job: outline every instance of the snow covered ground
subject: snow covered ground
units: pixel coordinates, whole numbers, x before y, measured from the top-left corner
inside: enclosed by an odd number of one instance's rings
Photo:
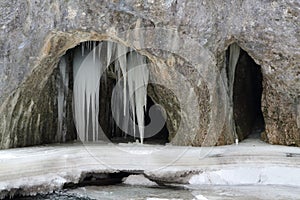
[[[33,147],[4,150],[0,150],[0,189],[2,196],[9,193],[13,194],[17,189],[24,194],[34,194],[38,192],[49,192],[55,190],[61,189],[64,183],[69,182],[78,182],[81,176],[88,172],[107,173],[112,173],[122,171],[140,173],[153,181],[168,184],[179,183],[198,188],[193,190],[195,192],[207,185],[206,192],[210,188],[229,187],[234,194],[235,188],[242,187],[259,188],[262,186],[272,188],[276,187],[283,188],[287,188],[297,194],[300,189],[300,148],[296,147],[290,147],[266,144],[258,140],[248,139],[238,145],[198,148],[200,147],[187,147],[132,144],[70,144]]]

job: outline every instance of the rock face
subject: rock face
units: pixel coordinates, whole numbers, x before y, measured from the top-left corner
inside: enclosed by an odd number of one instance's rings
[[[240,0],[228,0],[220,2],[208,0],[202,1],[193,0],[175,1],[132,0],[96,1],[47,1],[37,0],[33,1],[2,0],[0,4],[0,59],[0,148],[6,148],[62,141],[57,135],[57,111],[55,75],[60,57],[81,42],[109,40],[121,43],[148,57],[152,64],[150,70],[154,87],[149,87],[149,95],[157,103],[161,104],[166,110],[170,142],[179,145],[217,145],[233,143],[236,137],[243,138],[248,134],[235,135],[236,125],[232,112],[234,105],[233,97],[228,95],[233,86],[229,84],[226,52],[230,44],[236,43],[261,67],[263,88],[261,104],[265,125],[263,139],[272,144],[300,145],[300,19],[300,2],[292,0],[272,2],[268,1]],[[75,130],[69,129],[67,140],[76,138]],[[70,116],[68,124],[72,124]]]

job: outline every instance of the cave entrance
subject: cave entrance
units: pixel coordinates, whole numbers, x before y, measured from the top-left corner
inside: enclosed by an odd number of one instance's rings
[[[265,128],[265,124],[263,114],[261,108],[261,101],[263,88],[262,83],[263,75],[262,77],[261,67],[257,64],[254,61],[248,54],[247,52],[239,48],[239,54],[235,69],[234,75],[233,92],[233,116],[235,124],[237,134],[240,140],[247,138],[260,138],[262,133]]]
[[[61,59],[59,66],[58,80],[64,84],[59,84],[58,95],[58,110],[60,107],[58,123],[58,136],[65,133],[59,133],[64,131],[77,133],[77,139],[86,142],[103,140],[115,143],[141,141],[141,137],[144,137],[144,143],[158,144],[164,144],[168,142],[169,133],[165,123],[161,130],[155,134],[150,136],[145,134],[141,136],[140,132],[141,120],[146,127],[145,130],[152,120],[149,115],[150,108],[155,104],[151,97],[147,93],[147,87],[136,87],[140,82],[146,72],[135,70],[141,66],[146,65],[151,61],[146,57],[141,55],[132,49],[124,46],[120,47],[117,43],[105,41],[101,42],[88,41],[81,43],[72,49],[69,49]],[[114,96],[114,98],[122,98],[126,105],[113,99],[113,92],[118,82],[123,88],[118,96]],[[135,99],[134,103],[146,100],[145,104],[141,103],[143,112],[142,118],[138,107],[133,108],[128,98]],[[117,115],[118,121],[123,124],[129,124],[125,131],[117,125],[115,115]],[[82,67],[82,65],[100,65],[108,67],[102,67],[104,71],[99,70],[98,67]],[[131,95],[128,93],[125,101],[123,91],[130,91],[130,87],[135,91]],[[164,116],[163,112],[157,112],[155,117],[163,120]],[[112,104],[117,102],[122,105],[113,110]],[[135,111],[125,113],[126,107],[129,107]],[[128,70],[133,70],[135,74],[130,76]],[[135,124],[134,129],[132,124],[128,123],[128,116],[131,120],[131,123]],[[124,72],[121,68],[127,70],[124,82]],[[130,79],[137,79],[137,81],[133,81],[129,83]],[[68,92],[63,91],[67,85]],[[82,123],[77,124],[80,119]],[[92,82],[95,85],[89,86]],[[141,94],[138,92],[144,90]],[[95,119],[99,120],[94,123]],[[121,78],[123,82],[119,82]],[[70,120],[71,115],[73,120]],[[99,77],[97,73],[101,74]],[[67,117],[68,119],[62,119]]]
[[[100,105],[99,122],[104,134],[111,142],[116,143],[125,143],[132,142],[130,143],[136,142],[136,140],[140,138],[140,134],[138,129],[135,130],[136,137],[133,136],[133,128],[128,126],[128,132],[132,134],[125,133],[116,123],[117,122],[113,119],[111,103],[112,94],[115,84],[116,86],[116,81],[113,77],[108,77],[107,80],[101,79],[101,94],[106,94],[100,96]],[[168,143],[169,133],[165,123],[162,129],[151,137],[147,137],[147,133],[144,137],[144,144],[164,144]],[[144,118],[146,128],[151,122],[151,119],[149,115],[150,108],[156,104],[148,94],[147,96],[147,105],[145,109],[145,113]],[[160,112],[156,112],[155,118],[158,119],[164,120],[164,115],[163,111],[158,111]],[[120,122],[124,122],[125,116],[120,115]],[[132,118],[134,116],[129,116]],[[106,88],[105,86],[106,83]]]

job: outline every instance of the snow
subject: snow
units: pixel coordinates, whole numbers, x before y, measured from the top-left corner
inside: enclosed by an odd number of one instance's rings
[[[44,191],[51,191],[62,187],[65,182],[78,182],[81,176],[88,172],[111,173],[122,171],[142,173],[152,180],[167,180],[170,182],[179,182],[187,184],[191,186],[215,185],[229,186],[240,185],[266,186],[271,184],[277,186],[282,185],[299,189],[300,185],[300,148],[275,145],[271,145],[255,140],[247,140],[235,145],[221,146],[212,148],[208,147],[194,147],[149,145],[133,144],[90,143],[80,144],[72,144],[54,145],[3,150],[0,151],[0,191],[9,191],[14,188],[21,188],[25,193],[35,191],[40,187]]]
[[[208,200],[206,197],[200,194],[199,194],[195,196],[197,198],[194,200]]]
[[[193,176],[189,181],[190,184],[200,184],[227,185],[255,184],[262,184],[283,185],[300,186],[299,176],[296,174],[300,174],[300,168],[296,168],[284,166],[263,166],[257,167],[255,165],[251,166],[237,166],[227,169],[215,169],[215,171],[211,171],[197,175]]]
[[[236,185],[232,186],[203,186],[191,188],[188,188],[195,197],[195,200],[199,200],[197,199],[204,200],[208,199],[211,200],[229,200],[233,199],[237,200],[252,199],[259,199],[263,200],[270,199],[299,199],[300,193],[299,188],[293,187],[282,186],[274,185]]]

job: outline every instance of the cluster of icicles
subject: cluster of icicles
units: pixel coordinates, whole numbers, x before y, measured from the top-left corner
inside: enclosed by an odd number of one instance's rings
[[[101,77],[107,79],[105,71],[110,70],[115,75],[117,84],[114,90],[119,87],[120,92],[114,92],[112,99],[112,111],[114,119],[125,134],[129,134],[135,137],[137,130],[142,144],[144,136],[144,117],[147,100],[147,89],[149,74],[145,57],[141,55],[129,48],[123,45],[108,41],[104,41],[99,43],[93,42],[85,42],[81,44],[80,48],[75,48],[73,63],[73,78],[74,82],[73,89],[73,111],[75,123],[78,135],[81,141],[96,141],[100,140],[102,130],[99,124],[98,116],[100,111],[99,112],[100,82]],[[66,67],[63,61],[60,65],[61,70]],[[136,128],[136,121],[137,121],[138,130]],[[64,117],[59,115],[60,118]]]

